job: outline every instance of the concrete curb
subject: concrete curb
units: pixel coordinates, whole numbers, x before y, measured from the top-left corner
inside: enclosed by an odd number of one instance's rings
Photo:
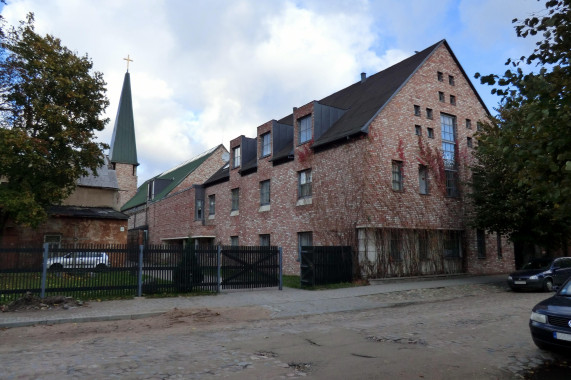
[[[60,318],[52,319],[43,319],[22,321],[10,322],[0,322],[0,328],[9,328],[26,327],[40,325],[51,325],[71,323],[102,322],[104,321],[133,320],[147,318],[164,314],[166,311],[161,312],[151,312],[122,315],[106,315],[83,317]]]

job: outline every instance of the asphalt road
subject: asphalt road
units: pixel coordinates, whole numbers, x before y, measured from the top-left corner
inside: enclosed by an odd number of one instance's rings
[[[521,379],[546,362],[561,362],[564,358],[535,348],[529,334],[528,321],[531,307],[549,295],[540,293],[515,293],[508,291],[503,283],[489,283],[435,287],[366,294],[338,299],[338,303],[353,302],[356,306],[351,310],[336,310],[328,304],[327,310],[290,315],[276,303],[272,305],[198,306],[174,309],[158,316],[142,319],[59,324],[1,329],[0,334],[1,379],[110,379],[207,379],[211,378],[260,379],[300,378],[335,379]],[[305,308],[319,307],[319,292],[311,292],[313,305]],[[322,292],[323,299],[336,300]]]

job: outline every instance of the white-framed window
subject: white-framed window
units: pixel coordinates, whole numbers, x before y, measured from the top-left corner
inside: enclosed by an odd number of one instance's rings
[[[312,196],[312,174],[311,169],[309,169],[298,172],[298,198],[307,198]]]
[[[271,135],[269,132],[264,134],[261,137],[261,157],[265,157],[270,155],[271,153]]]
[[[311,140],[312,135],[311,128],[311,115],[308,115],[298,120],[299,126],[299,144],[302,144]]]
[[[233,149],[233,167],[236,168],[241,166],[241,148],[242,147],[238,146]]]

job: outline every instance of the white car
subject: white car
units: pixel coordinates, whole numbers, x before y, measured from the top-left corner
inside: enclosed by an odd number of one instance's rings
[[[103,269],[109,267],[110,265],[109,259],[107,254],[103,252],[72,252],[65,255],[65,256],[49,258],[47,261],[47,265],[48,269],[53,270],[68,268],[92,268]]]

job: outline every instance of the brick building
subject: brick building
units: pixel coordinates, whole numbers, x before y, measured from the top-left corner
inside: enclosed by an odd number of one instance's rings
[[[195,190],[201,187],[196,185],[204,182],[228,160],[228,152],[222,144],[212,149],[146,181],[138,188],[136,193],[122,208],[123,212],[129,216],[129,243],[134,244],[141,244],[147,241],[152,244],[184,244],[190,235],[195,223]]]
[[[322,99],[293,108],[292,114],[278,120],[272,120],[258,127],[255,138],[240,136],[230,141],[230,160],[204,182],[195,181],[183,200],[172,206],[153,210],[153,220],[146,219],[150,242],[157,243],[176,238],[195,237],[201,243],[252,245],[277,245],[283,248],[285,273],[298,273],[300,245],[349,245],[354,246],[361,274],[368,277],[402,276],[435,273],[490,273],[507,272],[514,268],[514,248],[504,237],[470,229],[467,223],[466,183],[471,176],[468,169],[479,123],[487,118],[489,112],[447,43],[443,40],[393,66],[369,77],[362,73],[360,81]],[[180,228],[167,234],[171,217]]]
[[[78,179],[76,188],[72,194],[60,204],[50,207],[48,220],[35,229],[17,225],[10,220],[6,223],[3,233],[3,247],[24,246],[35,246],[47,243],[70,246],[81,244],[127,244],[128,216],[120,212],[121,206],[135,194],[137,181],[136,167],[138,167],[130,85],[130,73],[125,74],[122,92],[113,134],[109,156],[105,156],[105,164],[98,168],[97,175],[91,172],[86,176]]]

